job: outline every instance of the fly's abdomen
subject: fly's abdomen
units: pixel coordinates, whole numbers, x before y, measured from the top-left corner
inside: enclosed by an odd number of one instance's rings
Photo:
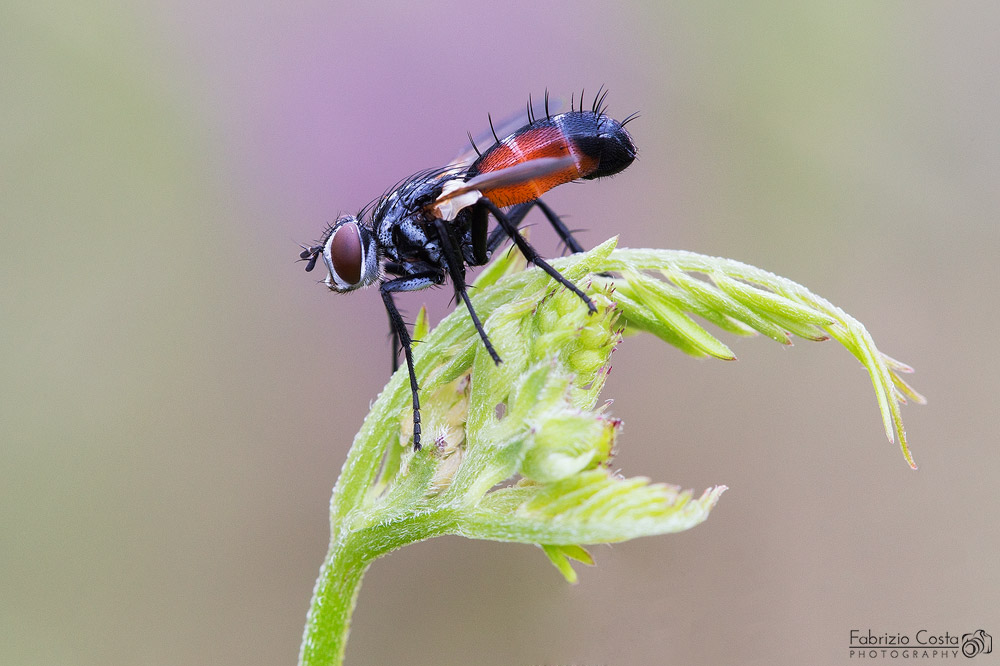
[[[615,174],[625,169],[636,157],[636,149],[629,134],[619,122],[605,115],[589,111],[572,111],[532,122],[492,146],[474,162],[469,171],[470,177],[495,171],[539,158],[572,156],[573,164],[559,171],[521,183],[485,191],[481,193],[498,206],[505,207],[533,200],[558,185],[578,179],[594,179]]]

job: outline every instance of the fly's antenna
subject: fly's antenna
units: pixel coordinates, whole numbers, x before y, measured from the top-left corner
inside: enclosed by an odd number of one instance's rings
[[[470,130],[467,134],[473,149],[476,153],[480,158],[482,155],[475,143],[475,142]]]
[[[304,249],[300,254],[300,260],[308,262],[305,268],[306,272],[310,272],[314,269],[323,246],[314,246],[312,247],[300,244],[300,247]]]
[[[544,105],[546,117],[547,120],[551,120],[549,109],[549,92],[546,87],[544,95]]]
[[[494,137],[497,144],[501,143],[500,142],[499,139],[496,134],[492,120],[491,116],[492,115],[488,114],[488,118],[490,126],[491,131]]]

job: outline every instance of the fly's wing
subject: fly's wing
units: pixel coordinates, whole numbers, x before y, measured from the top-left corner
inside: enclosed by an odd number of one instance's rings
[[[464,182],[461,188],[457,188],[455,192],[463,192],[473,190],[478,190],[482,191],[512,187],[547,177],[575,166],[577,160],[571,155],[563,157],[545,157],[527,161],[512,166],[478,175]]]
[[[478,175],[466,181],[456,179],[446,182],[443,191],[433,204],[434,215],[445,220],[453,220],[462,209],[474,204],[482,198],[484,191],[514,188],[535,181],[544,179],[557,173],[576,168],[576,162],[573,156],[563,157],[544,157],[516,164],[512,166]]]
[[[549,98],[547,91],[542,100],[532,100],[529,96],[529,103],[526,108],[510,115],[501,122],[492,124],[492,128],[486,130],[475,136],[469,135],[471,145],[449,162],[449,166],[470,166],[479,156],[479,151],[484,151],[495,143],[496,139],[502,140],[527,124],[533,119],[556,115],[565,105],[561,98]],[[478,152],[474,146],[479,147]]]

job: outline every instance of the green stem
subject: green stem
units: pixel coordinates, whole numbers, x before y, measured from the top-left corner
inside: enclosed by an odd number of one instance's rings
[[[306,625],[299,660],[300,666],[335,666],[343,662],[352,613],[355,607],[363,576],[370,564],[378,557],[407,544],[456,531],[456,517],[454,511],[448,508],[425,512],[415,511],[395,519],[378,520],[352,530],[348,527],[335,529],[328,555],[320,571]]]
[[[365,558],[347,543],[333,544],[323,565],[317,583],[303,638],[299,662],[304,666],[315,666],[341,664],[344,656],[353,611],[355,607],[363,576],[374,558]]]

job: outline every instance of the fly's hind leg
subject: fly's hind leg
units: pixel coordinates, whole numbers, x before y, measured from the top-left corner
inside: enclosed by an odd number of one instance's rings
[[[587,306],[590,313],[596,312],[596,307],[588,296],[543,259],[533,247],[518,233],[516,225],[489,199],[483,198],[475,205],[485,207],[497,220],[500,226],[519,248],[529,262],[533,263],[548,274],[559,283],[579,296]]]
[[[507,212],[507,218],[514,227],[519,227],[524,218],[532,207],[536,206],[540,209],[568,249],[573,253],[579,253],[584,251],[582,245],[573,237],[572,233],[553,210],[539,198],[532,201],[514,206]],[[487,246],[490,252],[496,249],[504,239],[508,238],[506,231],[501,227],[497,227],[489,236]]]
[[[553,227],[567,248],[573,253],[580,253],[585,250],[576,240],[570,231],[556,214],[549,206],[539,199],[535,199],[534,203],[542,212]]]

